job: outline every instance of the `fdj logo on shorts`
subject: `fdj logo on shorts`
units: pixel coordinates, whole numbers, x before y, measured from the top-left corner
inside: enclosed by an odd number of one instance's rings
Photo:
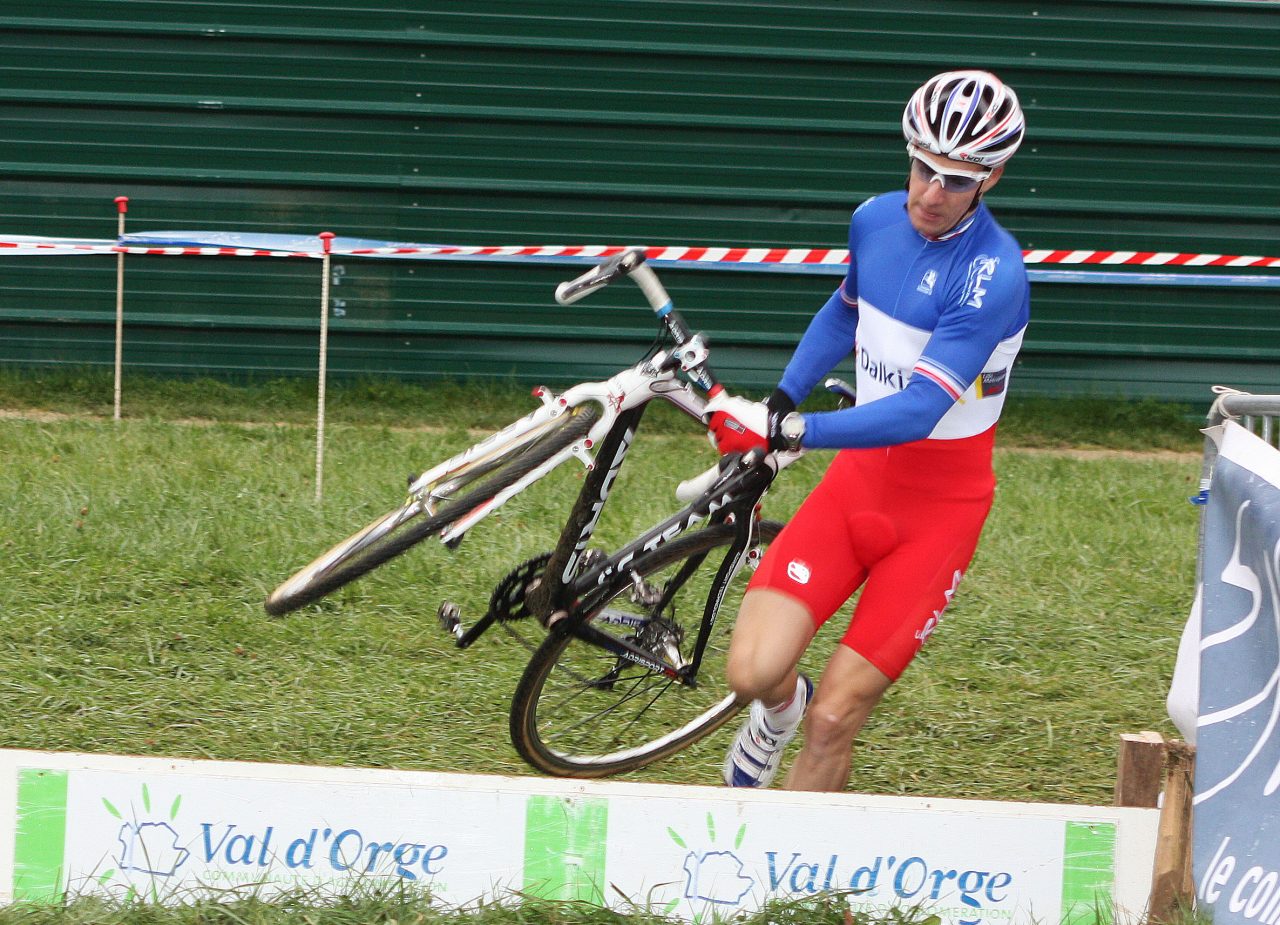
[[[941,607],[933,611],[932,616],[927,619],[922,629],[914,633],[915,637],[922,645],[936,629],[942,620],[945,611],[952,601],[963,575],[962,570],[954,570],[950,588],[944,592],[945,601]]]

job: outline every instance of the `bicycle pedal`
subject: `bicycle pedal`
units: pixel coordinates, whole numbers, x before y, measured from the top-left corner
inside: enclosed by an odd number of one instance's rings
[[[443,629],[459,640],[465,632],[461,619],[461,610],[459,605],[450,601],[443,601],[438,609],[437,617]]]

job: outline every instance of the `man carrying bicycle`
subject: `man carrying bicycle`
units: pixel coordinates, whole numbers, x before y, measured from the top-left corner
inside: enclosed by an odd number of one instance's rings
[[[744,599],[729,651],[727,679],[740,700],[752,702],[750,715],[725,759],[725,781],[729,786],[767,787],[777,771],[783,749],[804,722],[805,742],[785,782],[793,790],[840,790],[849,782],[852,743],[871,712],[937,626],[973,554],[995,492],[991,458],[995,428],[1029,315],[1029,289],[1020,247],[982,203],[1023,139],[1024,118],[1014,91],[987,71],[939,73],[914,92],[901,120],[911,167],[905,190],[872,197],[855,211],[849,229],[850,267],[844,282],[815,316],[771,397],[762,404],[720,394],[709,405],[711,430],[722,453],[787,448],[840,449],[823,479],[768,550]],[[861,586],[862,592],[843,640],[829,659],[816,690],[796,665],[817,631]],[[829,413],[797,413],[795,407],[851,351],[857,362],[857,406]]]

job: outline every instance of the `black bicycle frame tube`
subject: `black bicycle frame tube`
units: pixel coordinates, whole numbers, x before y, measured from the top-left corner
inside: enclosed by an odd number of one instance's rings
[[[755,502],[745,510],[737,512],[735,537],[729,548],[729,553],[721,563],[705,607],[691,661],[682,671],[691,685],[695,684],[699,669],[724,596],[731,580],[741,566],[747,553],[752,533]]]
[[[563,600],[566,581],[573,576],[591,538],[613,485],[634,440],[639,423],[647,406],[647,402],[619,414],[595,454],[595,464],[586,477],[543,575],[542,583],[529,594],[529,611],[545,624],[550,615],[564,608]]]
[[[736,474],[724,483],[714,486],[685,508],[649,530],[584,574],[573,579],[567,600],[577,609],[593,610],[601,603],[600,590],[614,575],[625,574],[626,566],[639,555],[650,552],[685,532],[696,523],[720,512],[719,519],[751,502],[746,508],[749,513],[773,479],[773,472],[763,467],[754,466]]]

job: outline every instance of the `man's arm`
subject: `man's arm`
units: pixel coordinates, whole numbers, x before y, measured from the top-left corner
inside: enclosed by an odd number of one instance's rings
[[[851,302],[842,283],[814,316],[786,368],[778,386],[796,405],[804,400],[821,379],[853,350],[856,337],[858,314],[856,301]]]
[[[779,386],[765,402],[757,403],[722,393],[706,405],[709,415],[708,426],[716,446],[722,453],[745,452],[754,449],[780,448],[779,423],[808,395],[819,379],[837,365],[853,348],[857,325],[857,307],[849,303],[842,284],[815,315],[787,366]]]
[[[805,431],[801,446],[814,449],[834,449],[890,446],[926,438],[954,403],[956,399],[935,382],[914,373],[905,390],[876,401],[835,412],[805,414]]]

